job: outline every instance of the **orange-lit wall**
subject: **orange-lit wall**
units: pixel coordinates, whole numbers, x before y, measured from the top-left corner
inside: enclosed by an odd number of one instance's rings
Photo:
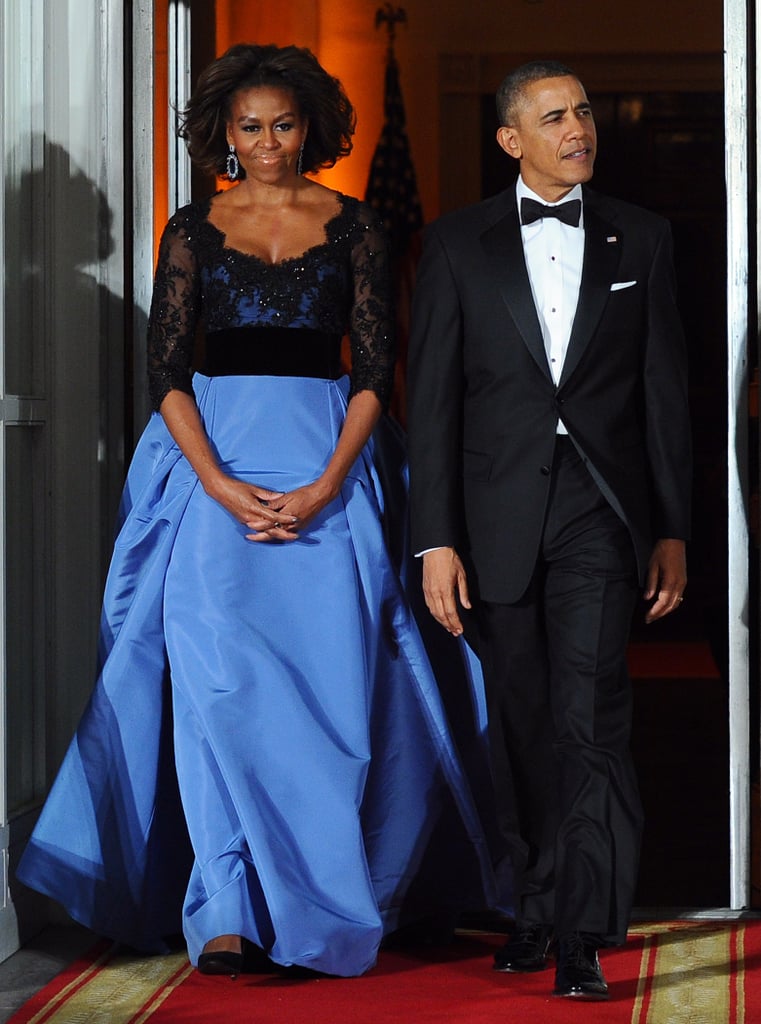
[[[573,54],[662,54],[665,62],[671,53],[719,53],[722,49],[722,0],[644,0],[626,6],[605,0],[487,0],[411,0],[400,4],[407,12],[407,24],[398,27],[396,45],[412,150],[426,219],[432,219],[439,211],[439,152],[441,145],[456,163],[470,159],[459,144],[457,123],[439,124],[439,55],[509,53],[557,57],[573,63]],[[372,154],[381,128],[383,75],[386,45],[386,28],[375,29],[377,0],[216,0],[217,52],[238,41],[294,43],[312,48],[326,68],[342,80],[359,116],[353,155],[319,177],[327,184],[353,194],[363,195]],[[157,22],[162,19],[159,10],[167,0],[157,0]],[[158,65],[165,55],[157,53]]]
[[[280,45],[294,44],[317,50],[319,29],[319,0],[258,0],[242,3],[238,0],[216,0],[217,53],[221,53],[232,44],[240,42],[273,43]]]

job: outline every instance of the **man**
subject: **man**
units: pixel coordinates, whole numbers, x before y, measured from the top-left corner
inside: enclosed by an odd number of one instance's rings
[[[455,636],[475,617],[489,710],[489,736],[500,829],[509,850],[515,877],[516,929],[495,958],[495,969],[511,972],[542,970],[553,940],[557,949],[555,995],[588,999],[608,998],[597,949],[624,942],[635,888],[642,813],[629,748],[631,690],[625,660],[629,626],[642,585],[649,623],[678,608],[686,582],[685,549],[689,520],[690,448],[683,335],[675,303],[670,228],[661,217],[587,189],[596,153],[596,131],[587,95],[573,71],[555,62],[533,62],[508,75],[498,91],[498,144],[521,165],[517,186],[473,207],[447,215],[428,228],[416,289],[411,339],[409,423],[413,546],[422,555],[425,598],[434,617]]]

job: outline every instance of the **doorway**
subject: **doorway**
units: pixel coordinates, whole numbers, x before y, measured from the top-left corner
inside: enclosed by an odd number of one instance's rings
[[[695,521],[688,598],[679,615],[646,630],[638,619],[633,630],[631,656],[636,712],[633,739],[648,822],[637,903],[641,906],[709,907],[738,905],[730,884],[730,709],[727,606],[728,522],[727,458],[726,201],[724,181],[724,75],[720,53],[713,57],[691,55],[670,59],[666,72],[661,57],[614,58],[594,56],[575,57],[573,63],[590,90],[598,124],[600,152],[593,186],[662,213],[673,225],[683,318],[691,353],[690,389],[695,431]],[[520,59],[492,54],[479,59],[470,54],[441,58],[441,106],[451,123],[475,125],[475,146],[463,145],[464,151],[480,151],[479,177],[449,162],[441,165],[442,205],[445,209],[477,200],[506,185],[509,161],[493,143],[493,93],[504,69]],[[215,28],[210,4],[200,4],[192,32],[194,56],[206,63]],[[478,66],[478,75],[463,88],[463,68]]]

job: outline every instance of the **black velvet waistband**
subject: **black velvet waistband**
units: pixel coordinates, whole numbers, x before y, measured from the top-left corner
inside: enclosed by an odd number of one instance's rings
[[[345,372],[341,366],[341,337],[304,328],[252,327],[239,327],[207,333],[205,359],[200,372],[208,376],[257,375],[296,376],[337,379]]]

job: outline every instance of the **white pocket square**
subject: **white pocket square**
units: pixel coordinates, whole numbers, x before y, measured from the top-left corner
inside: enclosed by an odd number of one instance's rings
[[[617,282],[612,284],[610,288],[611,292],[629,288],[637,284],[636,280],[631,281]]]

